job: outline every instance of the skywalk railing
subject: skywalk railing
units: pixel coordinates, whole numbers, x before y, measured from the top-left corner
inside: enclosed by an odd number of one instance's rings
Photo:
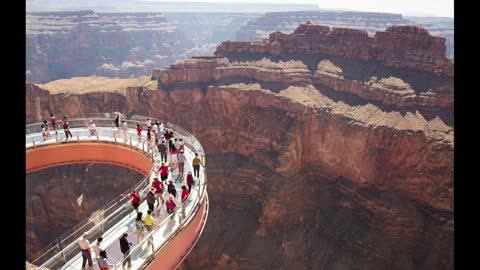
[[[115,225],[118,221],[128,213],[132,211],[129,198],[118,196],[102,209],[98,211],[96,216],[87,219],[46,247],[29,258],[29,262],[35,265],[51,269],[58,269],[75,256],[78,256],[79,252],[77,241],[85,231],[89,231],[89,238],[94,239],[100,236]],[[196,189],[192,190],[189,201],[184,209],[180,207],[158,225],[157,229],[149,233],[141,243],[133,248],[133,250],[141,248],[148,239],[154,238],[158,235],[160,228],[164,228],[175,214],[179,219],[179,225],[170,229],[175,229],[166,240],[159,244],[153,244],[155,255],[162,251],[169,242],[183,229],[183,225],[188,223],[194,218],[206,196],[206,187],[207,181],[205,167],[201,165],[201,179],[196,184]],[[79,119],[69,119],[69,126],[74,137],[69,141],[79,140],[81,133],[78,128],[86,129],[90,119],[96,123],[97,134],[102,133],[100,137],[110,133],[117,143],[125,145],[122,136],[118,136],[113,118],[81,118]],[[182,138],[186,147],[194,153],[198,153],[205,165],[205,155],[204,150],[200,143],[194,136],[184,129],[169,122],[163,122],[165,128],[172,128],[175,138]],[[146,117],[133,115],[132,119],[124,119],[127,123],[131,133],[139,123],[144,129],[142,133],[142,149],[145,154],[145,141]],[[42,137],[38,135],[42,122],[26,125],[27,136],[37,137],[39,141],[36,145],[32,137],[33,147],[41,144]],[[56,136],[54,143],[62,143],[65,136],[61,121],[57,120],[57,132],[50,128],[51,137]],[[134,188],[141,191],[143,199],[148,191],[149,177],[144,177]],[[132,140],[137,140],[136,130],[134,134],[129,134],[127,140],[132,147]],[[151,151],[147,151],[149,155],[153,155],[155,147],[150,147]],[[153,124],[156,119],[150,118]],[[98,135],[95,140],[100,141]],[[156,169],[155,164],[151,172]],[[35,132],[38,136],[32,136]],[[144,263],[149,263],[146,259]]]

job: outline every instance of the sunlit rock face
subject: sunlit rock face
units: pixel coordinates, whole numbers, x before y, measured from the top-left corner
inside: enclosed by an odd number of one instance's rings
[[[426,29],[433,35],[446,38],[446,56],[452,60],[454,56],[454,22],[453,18],[443,17],[406,17],[399,14],[383,13],[327,11],[318,10],[318,11],[273,12],[269,12],[257,18],[250,20],[237,31],[235,40],[250,41],[267,38],[271,32],[279,31],[285,33],[290,33],[294,32],[299,24],[309,21],[315,24],[325,25],[338,28],[352,28],[365,31],[372,35],[377,31],[383,31],[391,26],[413,24],[418,25]]]
[[[79,164],[54,167],[27,174],[26,181],[26,258],[33,256],[45,246],[56,240],[60,236],[91,216],[120,194],[126,192],[132,186],[141,180],[143,176],[137,172],[119,166],[93,163],[94,164]]]
[[[180,269],[453,269],[454,185],[453,170],[454,136],[453,107],[453,65],[445,56],[444,39],[431,36],[425,29],[411,26],[390,28],[371,37],[360,31],[352,29],[337,29],[306,23],[291,34],[272,33],[268,39],[252,42],[223,42],[213,56],[197,57],[177,63],[166,69],[154,69],[151,82],[129,87],[125,93],[97,92],[93,86],[90,93],[76,94],[65,86],[63,94],[54,94],[32,83],[27,86],[27,121],[39,120],[51,111],[72,116],[82,116],[106,106],[113,111],[119,110],[129,114],[148,115],[177,124],[193,132],[206,150],[210,211],[205,229],[198,243]],[[78,81],[71,79],[72,87]]]
[[[96,13],[92,11],[67,11],[65,12],[39,12],[26,14],[26,79],[31,82],[42,83],[54,80],[79,76],[87,76],[91,75],[126,78],[150,75],[154,67],[165,67],[185,57],[181,55],[189,48],[193,47],[193,43],[181,32],[177,31],[176,27],[168,23],[163,13],[148,12],[132,13]]]

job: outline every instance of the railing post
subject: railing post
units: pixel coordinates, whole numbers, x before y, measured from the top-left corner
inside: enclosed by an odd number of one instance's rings
[[[117,142],[116,133],[114,131],[114,138],[115,144]]]
[[[96,133],[97,142],[99,142],[99,138],[98,131]]]
[[[145,152],[145,148],[144,150],[145,142],[143,142],[142,145],[142,150],[144,154]]]
[[[36,145],[34,139],[33,141],[32,139],[33,147],[36,148]]]
[[[57,238],[57,239],[61,252],[64,264],[67,262],[65,255],[63,251],[63,248],[61,242],[59,238]]]
[[[130,147],[133,148],[132,143],[132,137],[130,135]]]
[[[77,132],[77,143],[79,143],[79,136]]]

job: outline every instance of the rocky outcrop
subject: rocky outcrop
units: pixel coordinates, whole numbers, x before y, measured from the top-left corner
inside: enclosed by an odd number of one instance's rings
[[[392,58],[394,64],[388,65],[386,58],[369,58],[401,52],[416,39],[422,52],[430,50],[424,40],[434,40],[424,30],[410,27],[390,29],[385,35],[398,41],[398,35],[407,39],[401,44],[371,42],[362,32],[335,29],[335,35],[329,28],[308,25],[300,27],[298,33],[290,35],[274,34],[275,39],[254,43],[224,43],[216,50],[219,57],[209,56],[189,59],[165,69],[155,69],[151,77],[159,88],[148,87],[144,84],[128,88],[125,94],[116,93],[118,110],[128,114],[148,115],[180,125],[193,133],[201,142],[207,155],[208,188],[211,214],[201,238],[183,265],[183,269],[453,269],[453,192],[454,188],[453,165],[454,141],[453,104],[445,105],[442,93],[453,93],[453,78],[447,68],[439,70],[426,58]],[[32,85],[27,88],[27,104],[36,104],[37,112],[27,113],[27,122],[43,117],[53,108],[58,115],[81,116],[107,103],[100,99],[92,99],[91,95],[54,95]],[[341,45],[337,52],[332,45],[328,52],[314,53],[312,48],[326,48],[324,37]],[[371,47],[357,48],[354,40],[382,47],[375,55],[368,54]],[[438,50],[427,53],[437,57]],[[350,53],[340,56],[339,50]],[[354,56],[355,49],[361,56]]]
[[[323,54],[367,61],[377,61],[386,66],[414,70],[431,72],[437,75],[453,77],[453,63],[445,57],[445,38],[430,36],[425,29],[415,26],[394,26],[387,28],[385,32],[377,32],[370,38],[366,32],[354,29],[333,28],[330,32],[329,27],[308,23],[300,25],[293,34],[285,34],[278,32],[270,34],[269,39],[251,42],[238,42],[228,41],[224,42],[217,48],[216,55],[223,56],[242,53],[267,54],[279,55],[284,54],[297,54],[316,55]]]
[[[404,17],[400,14],[377,13],[361,12],[342,12],[322,11],[318,11],[275,12],[270,12],[259,18],[250,21],[237,32],[235,39],[242,41],[252,41],[267,38],[271,32],[279,31],[285,33],[290,33],[294,32],[299,24],[309,21],[315,24],[324,25],[334,28],[352,28],[366,31],[369,35],[373,35],[378,31],[383,31],[392,26],[411,24],[416,24],[426,29],[433,35],[446,38],[447,56],[452,60],[454,47],[453,40],[453,18],[425,17]]]
[[[147,75],[151,74],[153,67],[165,67],[179,59],[183,59],[181,54],[194,45],[183,34],[177,31],[175,27],[168,23],[162,13],[96,13],[92,11],[53,12],[27,13],[26,18],[26,75],[27,81],[38,82],[42,83],[57,79],[93,75],[126,78]]]
[[[26,180],[26,257],[34,259],[44,246],[54,241],[59,237],[100,209],[121,193],[126,191],[144,177],[138,173],[118,166],[102,164],[76,164],[51,168],[28,174]]]

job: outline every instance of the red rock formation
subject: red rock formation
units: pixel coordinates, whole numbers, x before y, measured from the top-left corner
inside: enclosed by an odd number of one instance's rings
[[[446,68],[439,72],[424,58],[406,60],[392,54],[411,46],[411,41],[405,41],[404,46],[375,44],[377,60],[365,59],[374,48],[359,49],[354,41],[371,42],[371,38],[358,31],[344,30],[327,31],[323,28],[306,24],[293,35],[273,34],[274,39],[250,43],[223,43],[216,54],[225,54],[226,58],[204,57],[192,59],[153,72],[152,78],[158,81],[158,89],[141,85],[129,88],[125,95],[109,93],[109,98],[117,100],[118,110],[128,113],[152,116],[181,125],[195,134],[206,150],[211,214],[202,237],[183,265],[183,269],[453,269],[453,122],[452,118],[453,80]],[[81,95],[50,95],[32,85],[27,88],[27,104],[34,104],[38,110],[27,114],[27,121],[40,118],[54,108],[56,113],[80,116],[104,104],[102,93]],[[422,46],[434,39],[418,28],[391,28],[387,33],[396,41],[396,35],[418,38],[420,51],[437,47]],[[311,54],[313,45],[330,50],[321,54]],[[332,43],[344,47],[326,47],[325,37]],[[391,67],[380,61],[391,59],[396,67]],[[268,48],[282,51],[276,57]],[[410,66],[421,67],[426,70],[408,70]],[[356,50],[362,57],[351,55]],[[341,50],[350,54],[339,56]]]
[[[444,44],[445,38],[430,36],[426,30],[416,26],[391,26],[384,32],[376,32],[374,37],[368,37],[367,32],[354,29],[335,28],[331,31],[327,31],[327,26],[308,24],[301,24],[293,34],[284,34],[279,32],[271,33],[268,40],[249,42],[227,41],[218,46],[216,54],[222,56],[232,53],[270,53],[276,55],[283,53],[290,54],[324,54],[368,61],[377,61],[386,66],[431,72],[437,75],[453,77],[453,63],[445,57],[446,48]]]

